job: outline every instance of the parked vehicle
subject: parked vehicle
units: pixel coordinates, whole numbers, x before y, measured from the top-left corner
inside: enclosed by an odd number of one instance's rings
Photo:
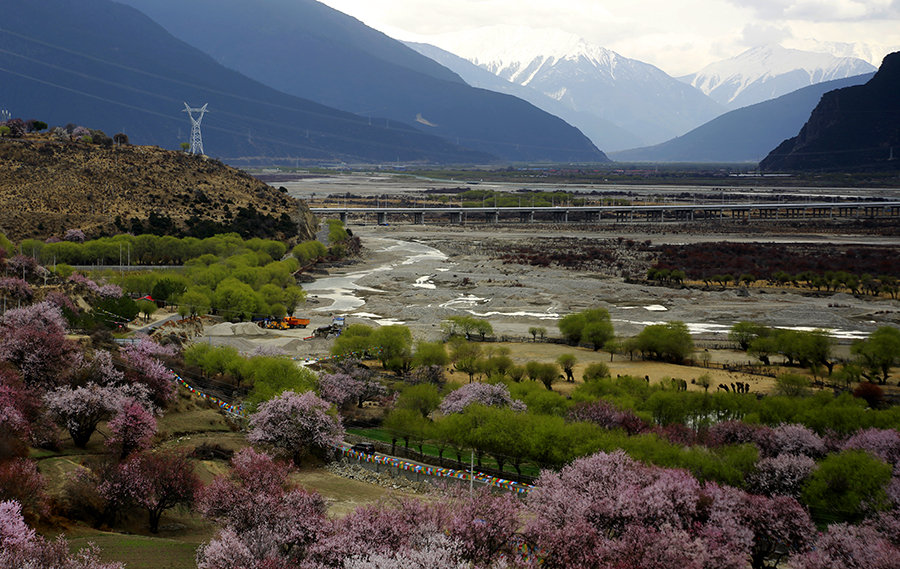
[[[351,450],[365,454],[375,454],[375,449],[374,444],[366,442],[364,443],[357,443],[351,446]]]
[[[298,328],[306,328],[310,321],[309,319],[290,317],[285,317],[283,320],[268,318],[258,321],[258,325],[263,328],[272,329],[280,329],[282,330]]]

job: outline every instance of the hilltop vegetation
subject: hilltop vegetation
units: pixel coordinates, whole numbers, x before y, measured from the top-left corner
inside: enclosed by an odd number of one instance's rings
[[[81,128],[89,134],[73,137],[67,129],[55,129],[52,134],[29,134],[16,138],[0,137],[0,169],[5,173],[0,182],[0,229],[12,239],[62,237],[68,229],[79,228],[92,237],[124,232],[203,237],[234,231],[246,238],[261,237],[292,241],[312,239],[314,219],[306,205],[240,171],[203,157],[153,147],[124,144],[102,143],[101,132]]]

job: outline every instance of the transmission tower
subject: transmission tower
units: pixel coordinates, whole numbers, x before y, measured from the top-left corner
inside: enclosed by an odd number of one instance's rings
[[[11,116],[10,112],[6,109],[0,109],[0,122],[3,122],[8,120],[12,117]]]
[[[204,154],[203,145],[200,127],[202,119],[207,110],[207,104],[205,104],[199,108],[192,108],[185,102],[185,109],[181,112],[187,112],[192,124],[190,139],[190,148],[189,152],[192,154]],[[195,119],[192,113],[195,112],[199,112],[199,117]]]

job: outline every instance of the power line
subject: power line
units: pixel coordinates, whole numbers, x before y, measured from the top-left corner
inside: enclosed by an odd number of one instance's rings
[[[161,75],[70,49],[0,27],[1,32],[53,49],[102,64],[107,65],[149,77],[157,81],[163,81],[202,90],[230,98],[290,111],[341,121],[361,127],[371,120],[347,111],[339,111],[333,114],[320,113],[242,96],[195,83]],[[510,148],[522,146],[537,150],[557,150],[575,152],[583,152],[584,148],[561,148],[557,146],[529,144],[499,140],[456,136],[457,140],[465,143],[479,143],[506,146]],[[5,53],[66,72],[73,73],[96,81],[112,83],[102,78],[88,75],[65,68],[61,68],[49,63],[7,50],[0,49],[0,53]],[[330,133],[319,132],[317,135],[364,144],[382,146],[382,143],[370,143],[360,138],[336,136]],[[418,147],[398,146],[401,150],[419,151]],[[411,130],[408,132],[428,136],[417,129],[406,125]],[[37,79],[4,69],[0,69],[26,78]],[[114,83],[117,87],[141,91],[134,88]],[[142,91],[146,94],[158,97],[162,96]],[[41,81],[46,84],[57,86],[47,81]],[[338,114],[347,114],[348,118],[342,117]],[[310,147],[322,152],[322,148]],[[443,137],[435,137],[446,142]],[[272,142],[280,141],[268,139]],[[302,97],[296,97],[305,101]],[[318,105],[322,104],[311,102]]]

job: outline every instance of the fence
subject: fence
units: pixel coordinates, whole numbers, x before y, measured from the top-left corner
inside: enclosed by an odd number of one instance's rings
[[[419,481],[422,476],[437,479],[453,480],[480,484],[493,487],[523,495],[527,495],[533,486],[475,471],[453,469],[415,463],[392,457],[382,455],[365,453],[343,447],[339,449],[344,457],[354,459],[378,472],[383,467],[393,471],[398,476],[405,476],[412,480]]]

